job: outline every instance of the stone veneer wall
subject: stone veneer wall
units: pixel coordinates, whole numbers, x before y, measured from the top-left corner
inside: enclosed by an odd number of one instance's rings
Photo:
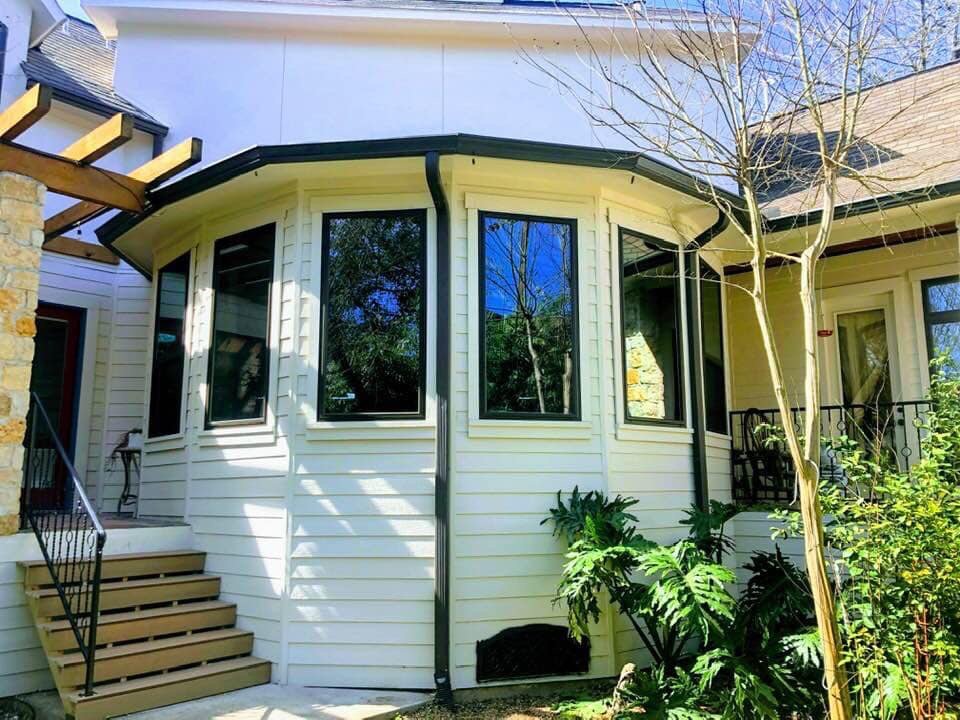
[[[29,404],[29,390],[36,329],[35,316],[38,300],[39,269],[43,239],[43,207],[46,188],[30,178],[7,172],[0,172],[0,536],[15,533],[19,528],[19,508],[22,477],[23,441]]]

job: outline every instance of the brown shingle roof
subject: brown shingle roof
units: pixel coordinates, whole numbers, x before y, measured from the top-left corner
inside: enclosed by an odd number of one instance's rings
[[[863,140],[848,159],[848,164],[865,174],[867,187],[848,175],[839,181],[838,206],[892,193],[925,188],[960,178],[960,60],[865,90],[865,98],[857,125],[857,136]],[[787,146],[791,161],[789,176],[771,177],[769,186],[765,188],[766,214],[771,217],[796,214],[819,208],[820,195],[816,170],[820,166],[816,154],[819,145],[808,113],[793,117],[792,126],[782,139],[773,133],[774,140]],[[832,100],[821,105],[828,129],[839,124],[839,100]]]

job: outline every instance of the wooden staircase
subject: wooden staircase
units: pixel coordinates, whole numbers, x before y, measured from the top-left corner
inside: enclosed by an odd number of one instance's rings
[[[235,628],[236,605],[218,600],[221,578],[203,573],[205,556],[203,552],[181,551],[103,557],[100,611],[95,658],[94,695],[83,696],[86,666],[45,562],[24,563],[26,595],[67,716],[80,720],[99,720],[270,682],[271,663],[252,656],[253,633]]]

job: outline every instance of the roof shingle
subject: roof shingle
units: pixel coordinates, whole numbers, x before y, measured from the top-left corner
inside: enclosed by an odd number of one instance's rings
[[[165,134],[166,128],[147,112],[114,91],[115,43],[103,38],[94,26],[70,16],[63,24],[47,36],[38,48],[30,49],[22,67],[30,83],[40,83],[51,87],[55,98],[105,114],[125,112],[133,116],[137,125],[150,132]]]
[[[893,193],[918,191],[960,178],[960,126],[956,118],[960,108],[960,60],[867,89],[857,123],[857,134],[860,140],[847,158],[847,164],[866,178],[865,185],[850,174],[839,180],[837,203],[843,205]],[[766,214],[771,217],[795,215],[817,209],[820,203],[818,142],[809,115],[802,113],[793,117],[787,136],[780,138],[775,131],[767,151],[775,155],[780,151],[789,156],[789,169],[769,178],[765,188]],[[827,129],[839,125],[839,100],[831,100],[820,105]]]

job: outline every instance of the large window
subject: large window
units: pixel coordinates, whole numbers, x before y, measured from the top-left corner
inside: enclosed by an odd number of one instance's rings
[[[722,289],[719,275],[708,265],[701,261],[700,266],[700,290],[704,399],[706,414],[706,430],[723,434],[727,433],[727,417],[723,328]]]
[[[945,370],[954,375],[960,373],[960,279],[956,275],[924,281],[922,285],[924,317],[927,337],[928,356],[932,360],[945,355],[949,362]]]
[[[190,264],[190,253],[185,253],[158,271],[156,309],[153,337],[153,361],[150,399],[148,432],[151,438],[180,433],[185,355],[185,322]]]
[[[480,233],[481,378],[480,410],[483,417],[576,419],[580,413],[577,325],[576,250],[576,226],[575,221],[481,213],[479,217]]]
[[[321,367],[319,386],[319,416],[330,419],[357,419],[419,417],[424,415],[425,374],[426,238],[426,214],[423,210],[325,215],[323,229]]]
[[[214,244],[213,283],[214,303],[212,337],[210,356],[208,424],[263,422],[266,417],[268,375],[269,371],[269,318],[275,244],[275,226],[271,224],[220,239]]]
[[[683,419],[682,377],[680,327],[680,283],[678,253],[675,248],[654,239],[624,230],[620,234],[621,282],[621,319],[625,407],[626,421],[654,421],[680,423]]]

